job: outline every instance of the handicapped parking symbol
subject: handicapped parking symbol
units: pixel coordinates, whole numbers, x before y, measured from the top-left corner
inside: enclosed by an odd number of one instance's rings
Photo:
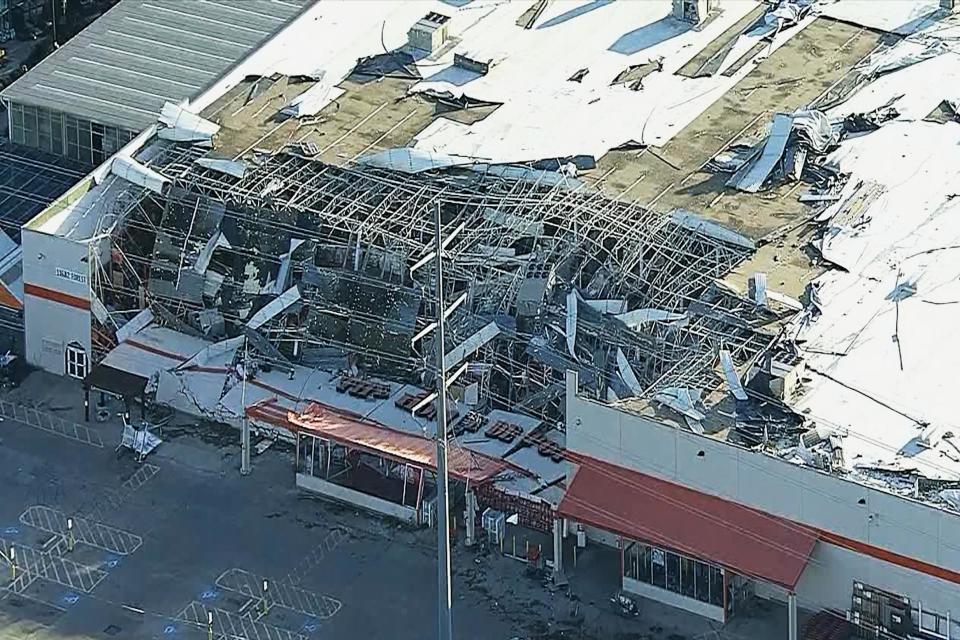
[[[79,597],[77,594],[71,593],[64,596],[63,600],[67,603],[72,605],[79,601]]]
[[[115,568],[119,563],[119,558],[118,558],[114,556],[110,556],[107,561],[106,564],[109,568]]]
[[[217,597],[218,593],[216,590],[207,590],[201,593],[201,599],[206,600],[213,599]]]
[[[163,630],[163,634],[166,635],[170,635],[175,633],[176,631],[176,627],[172,625],[167,625]]]
[[[309,620],[303,624],[302,631],[308,633],[312,633],[316,631],[318,627],[317,622],[313,620]]]
[[[7,535],[15,535],[19,533],[19,529],[17,527],[13,526],[9,526],[4,529],[4,534]]]

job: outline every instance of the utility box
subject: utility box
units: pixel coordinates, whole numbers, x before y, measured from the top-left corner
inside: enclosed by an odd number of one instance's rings
[[[430,12],[412,26],[408,32],[408,45],[412,48],[433,54],[442,48],[449,38],[448,25],[450,17],[434,12]]]
[[[500,546],[504,540],[505,536],[505,527],[506,521],[505,514],[497,510],[490,508],[486,508],[482,514],[482,527],[487,534],[488,542],[491,546]]]
[[[695,25],[699,25],[706,21],[712,12],[718,8],[719,0],[673,0],[673,17],[678,20]]]
[[[454,66],[482,75],[486,75],[489,71],[493,61],[488,59],[482,59],[459,53],[454,54]]]
[[[940,0],[940,8],[945,11],[952,12],[956,10],[960,4],[960,0]]]

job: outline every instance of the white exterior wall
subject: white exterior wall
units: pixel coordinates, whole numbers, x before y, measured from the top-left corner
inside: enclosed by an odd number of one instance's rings
[[[856,541],[960,573],[960,519],[959,515],[820,472],[673,427],[576,396],[576,374],[567,373],[567,449],[680,484]],[[797,594],[802,607],[825,606],[849,609],[853,580],[859,580],[922,601],[925,608],[960,619],[960,585],[820,541],[799,585]]]
[[[367,510],[383,514],[405,522],[415,523],[417,518],[417,509],[405,506],[340,485],[303,473],[296,473],[296,487],[323,495],[333,499],[363,508]]]
[[[713,605],[660,588],[630,578],[624,577],[622,581],[622,586],[624,590],[648,599],[654,600],[673,607],[682,609],[713,620],[723,623],[725,618],[723,607]]]
[[[90,311],[33,295],[25,292],[24,303],[25,350],[27,363],[59,375],[65,375],[65,346],[73,341],[82,345],[87,354],[88,364],[91,357],[91,328]],[[89,301],[90,293],[90,270],[88,262],[88,244],[78,242],[24,228],[22,232],[23,263],[23,277],[25,288],[32,285]],[[77,274],[85,279],[82,283],[70,278],[66,274]]]

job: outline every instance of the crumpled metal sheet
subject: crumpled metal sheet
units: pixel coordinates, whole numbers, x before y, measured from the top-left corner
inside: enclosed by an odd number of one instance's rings
[[[960,511],[960,489],[944,489],[939,492],[938,495],[942,500],[948,504],[954,509]]]
[[[816,110],[797,110],[792,116],[792,129],[802,136],[813,151],[819,154],[825,153],[839,142],[839,133],[833,128],[829,119],[823,112]]]
[[[727,185],[749,193],[754,193],[758,192],[779,163],[786,150],[792,128],[793,118],[789,114],[777,113],[774,118],[770,133],[759,158],[753,162],[745,165],[727,181]]]
[[[735,368],[731,353],[725,349],[719,352],[721,367],[728,387],[735,398],[742,401],[748,399],[748,395],[743,387]]]
[[[942,39],[931,37],[912,37],[902,41],[891,47],[870,56],[861,69],[863,75],[874,78],[940,55],[949,51],[948,45]]]
[[[698,407],[702,407],[702,391],[698,389],[693,389],[685,387],[670,387],[662,390],[654,396],[654,400],[659,402],[698,422],[704,420],[706,416]]]

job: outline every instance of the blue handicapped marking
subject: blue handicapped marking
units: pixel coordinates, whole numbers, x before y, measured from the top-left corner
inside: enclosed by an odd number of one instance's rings
[[[114,556],[109,556],[107,561],[106,564],[109,568],[114,568],[118,565],[120,561],[118,557]]]
[[[176,627],[172,625],[167,625],[163,630],[163,634],[166,635],[171,635],[175,633],[176,631]]]
[[[4,534],[9,535],[15,535],[19,534],[19,528],[14,526],[9,526],[4,529]]]
[[[69,604],[74,604],[79,601],[79,596],[74,593],[69,593],[63,597],[63,601]]]
[[[301,630],[308,633],[312,633],[316,631],[318,627],[316,620],[312,619],[308,619],[304,624]]]
[[[208,590],[204,591],[200,594],[201,599],[206,600],[214,599],[218,596],[218,592],[212,588]]]

